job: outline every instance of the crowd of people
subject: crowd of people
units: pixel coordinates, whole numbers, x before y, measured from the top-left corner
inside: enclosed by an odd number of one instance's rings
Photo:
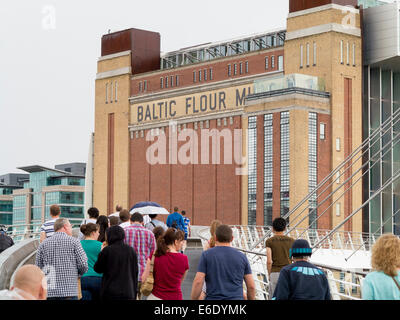
[[[73,237],[72,225],[67,218],[61,218],[60,206],[54,205],[49,208],[51,217],[40,229],[40,244],[37,250],[35,265],[25,265],[17,271],[11,289],[0,291],[0,299],[29,300],[135,300],[183,300],[181,287],[190,267],[188,258],[184,253],[187,239],[190,235],[190,220],[175,207],[173,213],[168,215],[165,223],[155,215],[146,216],[137,212],[132,214],[120,206],[116,206],[116,212],[107,216],[101,215],[97,208],[89,208],[88,219],[83,220],[77,237]],[[309,242],[303,239],[294,239],[286,235],[286,220],[278,217],[272,224],[273,236],[267,239],[265,244],[270,300],[332,300],[328,278],[324,271],[310,262],[312,251]],[[191,292],[191,300],[255,300],[256,288],[251,266],[245,254],[232,247],[233,229],[217,219],[210,224],[210,238],[201,254]],[[365,277],[362,288],[362,298],[366,300],[400,300],[400,238],[391,234],[381,236],[372,248],[372,266],[374,270]]]

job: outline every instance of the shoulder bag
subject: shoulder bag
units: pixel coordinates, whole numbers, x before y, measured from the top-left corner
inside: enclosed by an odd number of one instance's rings
[[[155,255],[153,254],[150,265],[150,270],[149,274],[146,279],[144,283],[142,283],[140,290],[141,294],[145,296],[149,296],[151,293],[153,289],[154,281],[153,271]]]

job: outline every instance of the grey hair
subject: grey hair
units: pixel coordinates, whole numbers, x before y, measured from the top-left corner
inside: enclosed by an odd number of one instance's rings
[[[69,220],[65,218],[60,218],[56,220],[54,224],[54,231],[56,232],[61,229],[66,225]]]

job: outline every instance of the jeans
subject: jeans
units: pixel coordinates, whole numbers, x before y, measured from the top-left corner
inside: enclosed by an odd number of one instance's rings
[[[82,300],[99,300],[100,298],[99,296],[101,288],[102,281],[102,277],[90,276],[86,276],[88,277],[82,277],[81,280],[81,284]]]

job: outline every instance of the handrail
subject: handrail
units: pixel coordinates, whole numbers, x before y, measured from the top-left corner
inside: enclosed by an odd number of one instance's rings
[[[326,201],[330,199],[335,192],[339,190],[344,186],[350,181],[352,180],[354,176],[364,169],[364,167],[370,164],[370,161],[366,161],[361,167],[356,170],[351,176],[338,187],[324,198],[310,213],[310,214],[318,210],[319,207],[323,205]],[[321,216],[331,208],[334,203],[335,203],[350,189],[367,173],[369,173],[374,166],[379,162],[375,161],[361,176],[357,181],[353,183],[342,193],[340,197],[333,202],[329,207],[312,222],[311,225],[317,221]],[[373,159],[377,156],[386,148],[396,139],[400,137],[400,132],[395,137],[383,146],[370,158]],[[372,145],[364,151],[362,155],[357,158],[353,163],[344,170],[342,174],[340,174],[339,178],[359,160],[363,157],[365,152],[369,151],[375,143],[380,140],[376,140]],[[398,139],[395,144],[384,153],[384,154],[378,158],[382,159],[387,153],[391,151],[398,142],[400,142],[400,139]],[[322,194],[331,186],[332,186],[338,178],[337,176],[321,193]],[[294,229],[306,219],[309,216],[307,215],[301,219],[293,228]],[[295,221],[309,206],[308,204],[299,214],[297,214],[294,218]],[[310,198],[316,192],[309,194]],[[396,123],[400,121],[400,116],[399,118]],[[392,129],[390,127],[388,130]],[[291,223],[294,221],[292,219]]]

